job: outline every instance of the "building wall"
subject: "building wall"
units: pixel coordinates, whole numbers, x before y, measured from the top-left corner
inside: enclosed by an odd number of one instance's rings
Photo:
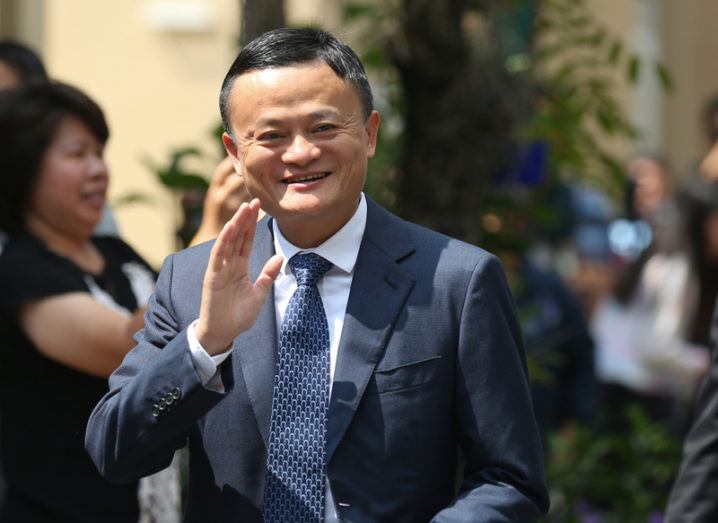
[[[43,22],[43,53],[51,75],[80,87],[96,99],[105,110],[111,129],[111,136],[106,153],[112,176],[110,198],[115,201],[123,195],[133,192],[144,193],[154,201],[150,204],[130,204],[115,210],[123,237],[154,265],[158,265],[165,256],[176,248],[173,232],[179,219],[177,203],[157,181],[144,162],[147,157],[157,163],[166,163],[169,151],[180,146],[200,144],[212,156],[192,167],[209,175],[215,162],[219,159],[218,147],[210,138],[211,129],[219,122],[217,99],[221,82],[236,53],[238,22],[238,2],[234,0],[207,0],[199,2],[214,14],[215,22],[201,32],[161,31],[146,21],[147,9],[158,3],[147,0],[125,0],[118,2],[87,0],[45,0]]]
[[[180,146],[200,144],[211,156],[192,166],[209,175],[218,156],[218,145],[210,141],[209,132],[218,122],[217,97],[221,81],[235,54],[239,23],[239,0],[134,0],[112,1],[84,0],[0,0],[0,16],[8,12],[16,19],[11,25],[4,18],[0,27],[8,36],[7,26],[15,26],[11,35],[21,38],[41,52],[52,75],[87,90],[105,109],[112,131],[106,154],[113,176],[110,194],[112,201],[134,191],[151,196],[153,204],[132,204],[115,210],[123,236],[156,266],[175,247],[174,232],[178,218],[178,204],[156,180],[142,159],[150,158],[157,163],[166,163],[169,151]],[[658,9],[660,25],[653,28],[657,47],[674,77],[675,91],[657,96],[655,109],[645,102],[626,81],[624,71],[617,72],[618,95],[631,115],[657,111],[653,140],[672,161],[680,175],[706,148],[699,125],[700,109],[708,97],[718,91],[718,68],[713,66],[714,49],[718,48],[718,33],[712,26],[718,18],[718,2],[707,0],[588,0],[597,17],[612,31],[623,36],[626,42],[634,42],[638,31],[652,31],[640,3],[651,2]],[[313,24],[333,30],[354,45],[361,45],[355,34],[340,24],[341,2],[322,0],[286,0],[287,22],[298,25]],[[178,7],[194,4],[210,10],[216,21],[200,32],[159,30],[145,20],[146,10],[158,3]],[[635,148],[625,143],[616,143],[614,149],[625,157],[633,153]]]
[[[709,97],[718,96],[718,69],[715,58],[718,47],[718,31],[716,25],[718,18],[718,3],[713,0],[684,0],[677,2],[666,0],[665,4],[664,27],[666,43],[666,62],[674,77],[675,91],[667,97],[664,109],[665,119],[666,152],[673,163],[677,173],[682,176],[690,175],[695,162],[705,153],[708,147],[700,122],[702,108]]]

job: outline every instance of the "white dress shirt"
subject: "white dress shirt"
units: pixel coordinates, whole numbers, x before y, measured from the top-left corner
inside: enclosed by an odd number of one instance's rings
[[[331,262],[333,266],[317,284],[327,317],[330,343],[330,394],[337,359],[339,343],[341,337],[349,294],[359,249],[366,226],[367,208],[365,198],[362,192],[358,208],[348,222],[338,231],[318,247],[307,249],[300,249],[289,242],[280,231],[276,221],[272,221],[275,252],[283,257],[281,269],[274,283],[274,301],[278,339],[284,313],[290,299],[297,287],[297,282],[287,263],[290,258],[300,252],[314,252]],[[215,356],[210,356],[202,347],[195,334],[195,321],[189,327],[187,333],[188,341],[193,361],[203,384],[209,388],[220,391],[225,390],[217,367],[231,354],[232,349]],[[326,489],[325,522],[335,523],[338,519],[327,479]]]

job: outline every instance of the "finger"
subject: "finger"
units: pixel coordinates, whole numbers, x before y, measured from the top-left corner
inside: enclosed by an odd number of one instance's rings
[[[233,226],[231,221],[225,224],[217,238],[211,250],[208,265],[213,271],[218,271],[222,268],[228,248],[228,235],[231,235],[231,230]]]
[[[228,261],[232,254],[240,249],[244,238],[243,229],[248,220],[247,216],[247,204],[242,204],[227,223],[223,227],[219,234],[216,243],[221,243],[222,253],[222,257],[219,259],[223,262]]]
[[[217,184],[222,185],[230,176],[236,174],[230,157],[228,156],[222,160],[216,165],[212,178],[212,182],[216,181]]]
[[[244,179],[237,175],[233,175],[228,177],[224,180],[223,185],[224,191],[228,194],[232,194],[236,193],[245,189]]]
[[[248,257],[251,253],[254,240],[259,209],[260,204],[258,199],[255,198],[247,204],[241,204],[246,205],[250,212],[248,219],[247,228],[243,244],[240,251],[240,255]]]

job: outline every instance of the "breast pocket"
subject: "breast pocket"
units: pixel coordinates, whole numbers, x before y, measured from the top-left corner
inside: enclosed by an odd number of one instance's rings
[[[439,373],[442,357],[439,355],[432,357],[384,368],[380,365],[375,371],[367,386],[365,395],[377,394],[408,389],[425,385],[435,380]]]

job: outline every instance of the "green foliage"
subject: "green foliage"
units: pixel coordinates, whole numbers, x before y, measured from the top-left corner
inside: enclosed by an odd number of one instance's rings
[[[551,171],[564,178],[585,180],[602,187],[610,193],[618,194],[626,179],[622,159],[617,157],[605,144],[618,141],[632,142],[639,137],[639,131],[630,121],[619,101],[616,94],[621,73],[630,84],[635,84],[647,70],[643,58],[628,51],[624,42],[593,16],[586,0],[544,0],[537,3],[535,44],[532,54],[531,75],[541,90],[535,118],[529,127],[528,136],[547,140],[551,147]],[[670,74],[663,64],[655,63],[652,67],[665,89],[670,89],[673,83]]]
[[[209,176],[193,170],[187,166],[188,161],[193,159],[198,160],[214,158],[215,154],[206,152],[195,146],[187,146],[174,149],[169,153],[166,163],[158,163],[149,158],[144,158],[143,163],[156,178],[158,182],[170,192],[180,210],[180,215],[175,227],[178,248],[187,246],[198,229],[201,219],[204,196],[209,186]],[[219,145],[217,151],[220,159],[225,153],[221,140],[223,129],[221,123],[212,128],[209,133]],[[132,193],[123,197],[125,203],[151,203],[154,201],[145,195]]]
[[[382,122],[375,155],[370,161],[370,167],[365,190],[371,197],[388,208],[393,208],[396,202],[397,179],[399,175],[403,145],[404,111],[404,102],[402,90],[392,59],[392,36],[398,32],[398,23],[402,15],[398,2],[392,0],[384,2],[359,1],[343,3],[343,18],[347,24],[352,24],[362,36],[362,46],[358,48],[362,62],[372,79],[376,107],[382,115]]]
[[[198,148],[190,146],[173,150],[170,154],[169,162],[167,166],[160,166],[156,164],[148,158],[143,161],[150,171],[154,173],[160,183],[172,191],[195,190],[206,191],[209,185],[207,179],[201,174],[190,171],[184,166],[184,159],[194,157],[201,157],[202,153]]]
[[[549,441],[549,458],[547,466],[547,478],[552,500],[551,511],[545,523],[569,523],[587,521],[606,523],[646,523],[658,517],[665,507],[673,479],[680,463],[681,449],[679,441],[662,424],[652,421],[636,404],[626,407],[625,414],[627,428],[625,432],[603,432],[581,426],[570,436],[553,435]]]

